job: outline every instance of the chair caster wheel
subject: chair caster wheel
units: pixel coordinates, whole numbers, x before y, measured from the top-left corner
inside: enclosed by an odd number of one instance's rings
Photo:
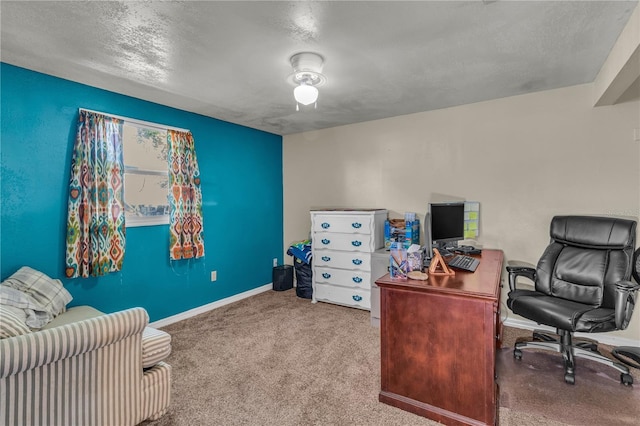
[[[522,351],[519,349],[514,349],[513,354],[514,358],[518,360],[521,360],[522,358]]]
[[[576,375],[567,373],[564,375],[564,379],[567,384],[569,384],[574,385],[575,383],[575,376]]]
[[[631,386],[633,383],[633,378],[630,374],[622,373],[621,374],[621,383],[626,386]]]

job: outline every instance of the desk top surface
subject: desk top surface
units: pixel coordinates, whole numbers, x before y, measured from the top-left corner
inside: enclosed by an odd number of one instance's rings
[[[408,279],[403,281],[391,279],[389,273],[375,281],[380,288],[391,288],[427,292],[455,293],[467,296],[482,297],[499,299],[499,293],[502,272],[503,254],[502,250],[484,249],[481,255],[473,256],[481,260],[475,272],[470,272],[455,270],[455,275],[437,275],[429,274],[429,278],[424,281]]]

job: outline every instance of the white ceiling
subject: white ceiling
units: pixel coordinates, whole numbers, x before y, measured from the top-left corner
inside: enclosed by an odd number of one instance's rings
[[[4,1],[0,1],[1,25],[1,57],[4,62],[124,94],[281,135],[413,113],[537,91],[592,82],[638,2],[634,1],[424,1],[324,1],[128,2]],[[323,72],[328,82],[321,87],[317,109],[305,108],[297,113],[288,76],[292,72],[289,56],[300,51],[314,51],[326,57]]]

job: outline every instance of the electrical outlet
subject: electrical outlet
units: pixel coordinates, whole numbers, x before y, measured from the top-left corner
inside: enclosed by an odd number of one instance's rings
[[[634,131],[634,141],[636,141],[640,142],[640,128],[635,128]]]
[[[278,265],[278,260],[277,258],[273,258],[273,267],[277,267]]]
[[[211,281],[213,282],[217,280],[217,271],[211,271]]]

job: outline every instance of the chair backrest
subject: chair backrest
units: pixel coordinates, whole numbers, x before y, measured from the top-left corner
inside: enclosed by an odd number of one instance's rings
[[[630,279],[633,267],[633,252],[635,247],[636,221],[606,217],[578,216],[556,216],[551,220],[550,231],[551,241],[537,265],[536,290],[550,295],[596,307],[615,308],[615,282]]]

